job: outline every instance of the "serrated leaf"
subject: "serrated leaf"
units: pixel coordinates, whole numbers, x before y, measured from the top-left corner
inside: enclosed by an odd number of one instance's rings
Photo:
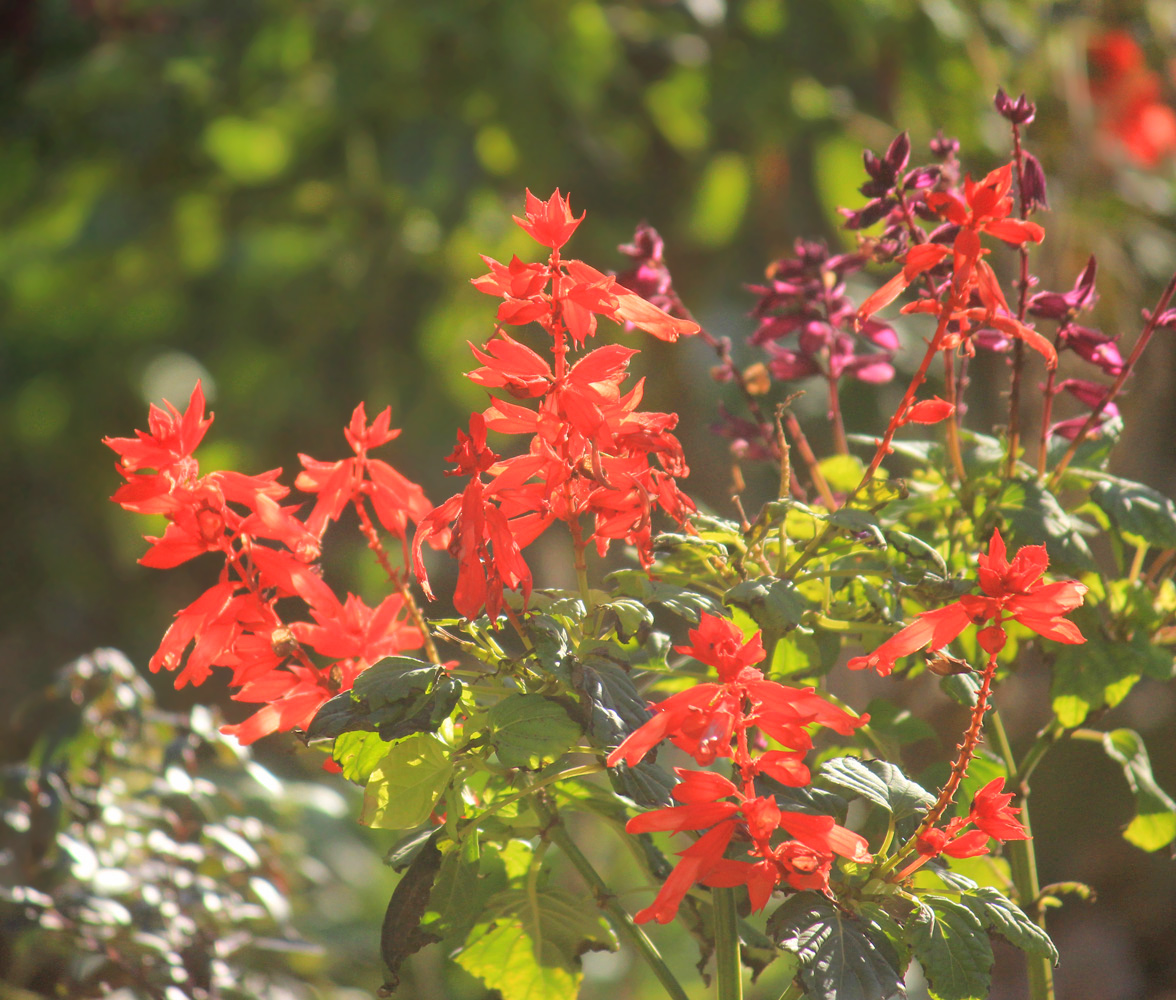
[[[1058,955],[1056,948],[1046,932],[1029,918],[1027,914],[995,888],[982,887],[961,894],[960,902],[974,913],[983,925],[1026,953],[1049,958],[1054,965],[1058,962]]]
[[[454,947],[464,942],[470,930],[481,919],[487,903],[494,895],[506,888],[507,878],[505,866],[496,851],[487,851],[471,858],[466,851],[454,849],[446,855],[437,874],[427,905],[425,928],[438,935]]]
[[[797,955],[801,965],[800,976],[808,997],[824,1000],[888,1000],[892,997],[905,995],[901,972],[894,964],[897,959],[892,945],[879,930],[843,912],[822,896],[812,892],[800,892],[787,899],[768,920],[768,935],[782,948]]]
[[[722,607],[713,597],[662,581],[651,580],[647,574],[640,570],[620,570],[609,574],[606,580],[618,593],[637,598],[645,604],[659,605],[694,625],[698,623],[702,611],[715,615],[722,615]]]
[[[567,1000],[577,994],[582,975],[579,956],[590,950],[616,950],[614,934],[590,902],[559,889],[543,888],[530,892],[524,889],[507,889],[488,900],[477,926],[456,958],[458,964],[502,995],[503,1000]]]
[[[966,906],[944,897],[929,896],[924,898],[907,928],[914,955],[920,963],[927,979],[931,996],[937,1000],[984,1000],[988,996],[993,955],[990,942],[979,917]]]
[[[809,608],[809,604],[790,582],[769,576],[764,576],[739,583],[724,595],[724,603],[745,609],[764,631],[777,636],[796,628]]]
[[[511,695],[495,704],[488,713],[490,732],[489,741],[504,766],[536,768],[559,757],[579,740],[581,729],[568,715],[566,710],[558,703],[538,694]]]
[[[350,690],[339,693],[323,704],[307,728],[306,737],[308,741],[338,737],[345,732],[360,730],[378,732],[382,739],[389,741],[418,732],[435,732],[456,706],[462,690],[461,682],[449,676],[441,667],[410,658],[396,656],[383,659],[359,674]]]
[[[416,828],[427,821],[451,777],[453,769],[445,744],[431,734],[417,734],[397,743],[370,774],[365,792],[361,823],[375,829],[407,830]]]
[[[1100,481],[1095,484],[1090,495],[1091,500],[1108,515],[1117,529],[1139,537],[1159,548],[1176,548],[1176,504],[1172,499],[1153,489],[1137,482],[1110,477],[1100,477]]]
[[[622,762],[608,769],[609,779],[614,789],[637,804],[649,808],[657,808],[669,804],[671,799],[670,791],[678,783],[677,779],[647,757],[632,768]]]
[[[935,797],[905,775],[897,766],[881,760],[864,761],[854,757],[842,757],[829,760],[822,764],[817,780],[849,797],[859,796],[893,814],[896,820],[926,811],[935,801]]]
[[[604,749],[613,749],[651,717],[646,701],[636,688],[628,673],[622,668],[600,657],[590,657],[572,668],[572,685],[580,696],[581,722],[595,745]]]
[[[1144,850],[1151,851],[1164,847],[1176,840],[1176,803],[1155,782],[1145,744],[1139,734],[1129,729],[1117,729],[1103,734],[1103,746],[1108,755],[1122,766],[1124,775],[1135,798],[1136,814],[1123,833],[1125,839]]]
[[[332,754],[334,761],[340,765],[345,779],[362,784],[366,783],[372,771],[387,753],[391,745],[389,741],[382,740],[377,733],[368,731],[351,731],[343,734],[336,738]]]
[[[653,615],[645,604],[634,598],[620,597],[609,600],[598,605],[594,611],[603,616],[611,629],[624,642],[636,634],[643,628],[653,625]]]
[[[1000,496],[998,508],[1010,524],[1013,533],[1018,537],[1045,544],[1051,563],[1077,570],[1094,569],[1094,559],[1086,542],[1078,530],[1084,524],[1065,511],[1056,497],[1034,480],[1018,480],[1007,484]]]

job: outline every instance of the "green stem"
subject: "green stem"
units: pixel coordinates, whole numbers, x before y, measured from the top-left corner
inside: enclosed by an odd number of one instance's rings
[[[654,944],[623,907],[619,904],[607,885],[588,859],[573,842],[558,816],[543,803],[540,797],[536,797],[533,806],[541,822],[546,828],[546,835],[566,856],[592,891],[598,906],[606,912],[615,930],[629,941],[646,963],[673,1000],[691,1000],[661,956]]]
[[[716,888],[712,890],[718,1000],[742,1000],[742,974],[735,888]]]
[[[1006,848],[1015,888],[1021,905],[1028,915],[1043,931],[1047,930],[1044,909],[1037,905],[1040,889],[1028,804],[1029,790],[1024,780],[1054,740],[1043,740],[1044,734],[1052,731],[1052,726],[1047,728],[1034,744],[1034,749],[1042,745],[1031,765],[1027,769],[1028,757],[1018,766],[1006,731],[998,711],[994,709],[990,717],[990,721],[997,746],[1010,775],[1023,779],[1011,788],[1020,806],[1019,819],[1029,839],[1007,842]],[[1047,956],[1026,954],[1031,1000],[1055,1000],[1052,966]]]
[[[777,1000],[801,1000],[805,996],[803,988],[797,984],[794,979]]]

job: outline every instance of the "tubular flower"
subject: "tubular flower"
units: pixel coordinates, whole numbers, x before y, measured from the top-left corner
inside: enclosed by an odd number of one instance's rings
[[[718,670],[720,683],[703,683],[651,706],[655,716],[608,755],[608,766],[635,765],[666,737],[705,766],[721,756],[732,759],[736,781],[709,771],[676,768],[680,781],[670,794],[680,804],[638,815],[627,823],[629,833],[707,831],[680,855],[681,859],[651,906],[637,914],[636,920],[670,922],[691,885],[747,886],[753,909],[761,910],[777,887],[826,890],[834,854],[862,862],[872,859],[865,839],[829,818],[783,810],[774,798],[756,788],[756,778],[762,775],[793,787],[808,784],[809,773],[801,758],[812,743],[807,727],[821,724],[847,735],[868,720],[840,711],[810,689],[787,687],[765,679],[756,665],[766,656],[759,633],[747,641],[732,621],[703,613],[698,627],[689,633],[690,645],[675,648]],[[785,748],[752,755],[748,734],[753,728]],[[733,840],[744,846],[749,860],[725,857]]]
[[[851,669],[875,668],[882,677],[890,674],[897,659],[927,648],[940,649],[957,637],[970,625],[983,626],[979,638],[982,647],[993,656],[1003,647],[1005,639],[1001,624],[1010,619],[1019,622],[1045,638],[1069,644],[1083,643],[1085,639],[1077,627],[1063,616],[1082,604],[1087,587],[1073,579],[1044,584],[1041,579],[1048,566],[1048,557],[1044,545],[1022,547],[1010,562],[1006,557],[1006,546],[998,530],[994,530],[988,552],[978,557],[981,594],[964,596],[952,604],[920,614],[915,621],[890,638],[869,655],[852,658],[847,665]]]

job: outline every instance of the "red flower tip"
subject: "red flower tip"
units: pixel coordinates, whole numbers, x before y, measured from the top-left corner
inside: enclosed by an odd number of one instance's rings
[[[924,424],[932,424],[937,423],[951,416],[955,411],[954,405],[938,397],[919,401],[910,406],[900,421],[901,424],[913,423]]]
[[[1029,836],[1020,822],[1014,816],[1020,812],[1020,808],[1010,808],[1009,804],[1014,797],[1014,793],[1003,792],[1004,778],[999,777],[992,780],[975,794],[968,819],[977,827],[992,838],[1003,841],[1012,840],[1027,840]]]
[[[563,246],[584,218],[585,212],[578,218],[573,217],[570,207],[570,195],[562,197],[558,187],[546,202],[542,201],[527,190],[526,195],[526,220],[514,215],[514,221],[538,242],[556,251]]]

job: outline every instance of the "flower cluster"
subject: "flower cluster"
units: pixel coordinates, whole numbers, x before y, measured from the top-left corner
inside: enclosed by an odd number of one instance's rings
[[[1087,587],[1077,581],[1067,580],[1045,583],[1041,579],[1048,566],[1048,556],[1043,545],[1024,546],[1009,561],[1006,557],[1007,549],[999,530],[994,529],[987,554],[978,556],[980,595],[965,595],[952,604],[920,614],[915,621],[890,638],[869,655],[852,658],[847,665],[851,669],[873,668],[882,676],[890,675],[897,660],[925,648],[937,650],[946,646],[970,625],[981,626],[978,637],[981,647],[993,658],[1004,646],[1007,639],[1002,625],[1009,620],[1015,620],[1045,638],[1068,644],[1085,642],[1080,630],[1063,616],[1082,604]]]
[[[162,537],[146,537],[151,546],[139,562],[155,568],[172,568],[205,553],[215,552],[225,560],[217,582],[177,615],[149,664],[152,671],[177,671],[176,687],[204,682],[215,667],[232,670],[233,699],[264,706],[245,721],[225,729],[246,744],[270,733],[307,725],[323,702],[340,690],[350,688],[356,675],[377,659],[423,645],[422,633],[408,617],[403,597],[394,593],[374,609],[352,594],[342,602],[322,579],[317,563],[323,531],[349,501],[362,510],[364,498],[370,499],[382,524],[403,540],[407,519],[419,519],[430,507],[421,490],[385,463],[367,457],[367,450],[392,439],[400,432],[389,430],[390,410],[385,410],[368,427],[362,403],[355,411],[345,433],[357,457],[336,463],[321,463],[302,455],[305,470],[296,483],[302,490],[318,494],[318,502],[304,522],[293,508],[279,504],[290,492],[277,481],[281,469],[252,477],[229,471],[201,474],[194,452],[212,422],[199,383],[182,415],[172,406],[150,408],[148,432],[137,431],[135,438],[106,438],[104,442],[121,457],[117,468],[127,481],[111,498],[129,512],[164,515],[169,522]],[[310,620],[290,621],[277,611],[278,602],[299,598],[309,610]],[[314,663],[306,648],[327,659],[325,663]]]
[[[688,473],[679,441],[672,435],[677,415],[639,411],[644,381],[623,392],[629,362],[636,350],[609,344],[569,361],[569,344],[581,349],[596,330],[598,316],[636,327],[668,342],[698,331],[697,324],[676,318],[580,260],[562,260],[559,252],[580,222],[558,190],[545,203],[527,192],[526,219],[515,219],[524,231],[551,250],[547,263],[524,263],[516,257],[507,266],[485,257],[491,271],[473,282],[481,292],[502,298],[497,320],[508,327],[539,323],[551,338],[551,361],[507,334],[500,325],[497,336],[472,352],[481,365],[467,375],[487,389],[502,389],[515,400],[535,400],[534,408],[494,396],[485,412],[473,415],[450,458],[454,475],[469,476],[468,485],[421,520],[414,547],[414,569],[428,596],[433,597],[420,553],[423,542],[452,537],[449,550],[459,563],[455,605],[460,614],[474,618],[484,606],[492,620],[500,613],[504,589],[521,590],[525,600],[531,590],[531,573],[520,552],[556,520],[568,524],[581,570],[584,546],[591,540],[603,556],[613,540],[632,544],[645,565],[652,559],[652,514],[659,508],[680,524],[695,507],[676,482]],[[486,431],[531,436],[527,453],[503,460],[487,446]],[[582,534],[582,517],[592,518],[591,536]]]
[[[704,613],[697,628],[689,632],[691,644],[676,649],[717,670],[719,683],[701,683],[651,706],[654,716],[607,756],[608,765],[636,764],[665,738],[705,766],[723,757],[732,760],[732,779],[711,771],[677,768],[680,781],[671,792],[678,805],[641,814],[627,823],[628,832],[696,831],[702,835],[686,849],[652,904],[637,914],[637,921],[670,922],[687,892],[696,884],[717,887],[747,886],[753,910],[761,910],[778,887],[825,890],[835,854],[863,863],[872,860],[865,839],[829,818],[781,808],[774,796],[757,788],[756,779],[764,776],[786,786],[802,787],[811,779],[803,758],[812,745],[810,726],[824,726],[846,736],[869,720],[867,716],[855,717],[831,705],[810,688],[789,687],[766,679],[755,665],[766,656],[759,632],[747,642],[733,621]],[[781,748],[753,752],[767,739]],[[732,844],[738,844],[743,857],[726,857]]]
[[[1090,88],[1099,116],[1099,128],[1133,161],[1141,167],[1154,168],[1165,158],[1176,152],[1176,110],[1162,100],[1163,82],[1159,75],[1148,68],[1144,51],[1128,31],[1118,29],[1104,32],[1094,38],[1088,50],[1088,60],[1092,72]]]

